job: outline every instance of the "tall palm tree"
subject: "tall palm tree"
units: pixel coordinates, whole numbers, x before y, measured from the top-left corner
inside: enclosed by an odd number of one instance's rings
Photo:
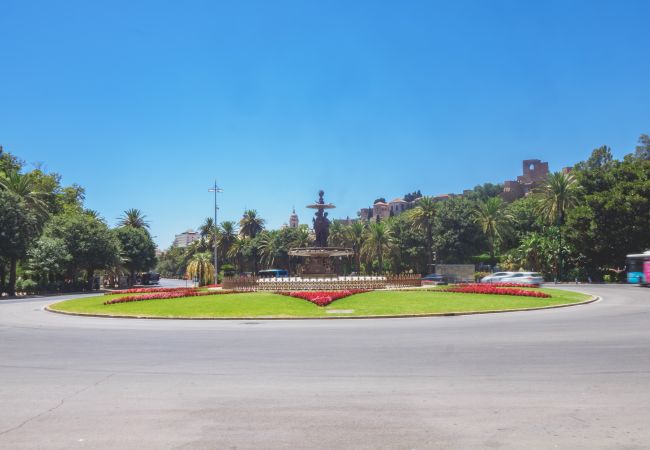
[[[412,221],[415,227],[424,233],[426,246],[427,258],[427,270],[431,270],[433,263],[433,231],[434,221],[436,217],[436,204],[433,198],[424,196],[417,202],[417,206],[409,212]]]
[[[186,274],[189,278],[198,280],[200,285],[204,285],[212,283],[214,280],[214,267],[211,261],[212,256],[208,253],[198,253],[192,258],[187,266]]]
[[[288,250],[282,241],[279,230],[273,230],[271,231],[264,231],[259,237],[259,241],[260,257],[262,264],[268,267],[273,267],[278,262],[285,258]]]
[[[49,214],[48,206],[45,200],[47,194],[38,188],[35,177],[31,173],[21,174],[17,171],[12,171],[5,174],[5,177],[0,176],[0,189],[6,190],[13,193],[22,199],[27,207],[31,209],[39,219],[39,224],[42,225]]]
[[[145,220],[146,216],[138,209],[133,208],[125,210],[123,215],[118,218],[118,226],[130,227],[144,229],[149,229],[149,223]]]
[[[497,241],[500,240],[507,230],[509,225],[512,221],[512,216],[506,212],[506,203],[499,197],[490,197],[485,201],[477,203],[473,212],[473,221],[480,226],[482,232],[486,235],[489,245],[490,257],[493,264],[495,261],[495,250]]]
[[[245,266],[244,262],[245,256],[245,250],[249,244],[250,238],[243,237],[241,238],[236,238],[232,245],[229,249],[227,253],[227,257],[234,261],[237,268],[239,272],[245,272]]]
[[[383,222],[377,222],[370,224],[366,231],[366,238],[361,251],[363,255],[367,257],[369,261],[373,261],[376,257],[378,261],[379,267],[379,273],[383,272],[383,265],[384,257],[388,256],[392,248],[392,234],[388,226]]]
[[[201,236],[201,237],[206,238],[212,235],[215,231],[215,223],[213,218],[211,217],[207,217],[199,228],[199,232]]]
[[[366,227],[365,223],[360,221],[356,221],[351,224],[346,230],[346,239],[348,243],[351,247],[354,253],[355,262],[357,274],[361,272],[361,264],[360,260],[361,250],[365,241],[365,231]]]
[[[244,236],[254,238],[264,229],[265,221],[264,219],[258,216],[257,211],[253,209],[248,209],[250,210],[245,211],[239,223],[240,229],[240,236]]]
[[[576,178],[569,172],[555,172],[548,175],[546,181],[537,192],[539,195],[537,210],[541,217],[549,224],[555,224],[558,226],[559,250],[558,258],[559,262],[556,266],[556,280],[561,279],[562,275],[563,256],[562,251],[562,225],[564,224],[567,212],[578,204],[579,198],[579,185]]]
[[[563,225],[566,215],[569,210],[577,205],[579,197],[579,186],[577,180],[571,172],[556,172],[548,175],[545,183],[536,191],[539,195],[539,201],[537,209],[538,213],[550,224],[554,224],[559,226]]]
[[[237,227],[235,222],[231,221],[223,221],[220,225],[220,229],[218,235],[218,241],[219,250],[223,256],[228,256],[231,248],[238,239],[237,234]]]

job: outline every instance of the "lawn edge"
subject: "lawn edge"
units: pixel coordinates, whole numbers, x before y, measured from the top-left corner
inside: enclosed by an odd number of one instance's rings
[[[434,313],[391,315],[338,316],[312,317],[270,317],[266,316],[222,317],[200,317],[154,316],[118,315],[74,312],[60,311],[49,307],[56,304],[46,305],[43,309],[49,312],[66,315],[88,317],[111,318],[141,319],[156,320],[226,320],[230,321],[239,320],[335,320],[346,319],[350,320],[359,319],[417,318],[424,317],[439,317],[505,313],[531,311],[564,308],[589,304],[602,299],[598,296],[590,296],[590,298],[584,301],[539,307],[511,309],[478,311]],[[590,294],[580,292],[581,294],[588,295]]]

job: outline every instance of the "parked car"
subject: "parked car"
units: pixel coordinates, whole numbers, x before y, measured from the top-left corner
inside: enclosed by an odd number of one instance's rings
[[[447,281],[445,277],[439,274],[428,274],[421,279],[424,284],[429,284],[446,285]]]
[[[514,283],[525,284],[538,285],[544,282],[543,276],[539,273],[533,272],[516,272],[510,276],[501,278],[500,282]]]
[[[497,272],[490,275],[483,277],[480,281],[483,283],[489,283],[502,282],[504,278],[510,277],[511,276],[515,274],[515,272]]]

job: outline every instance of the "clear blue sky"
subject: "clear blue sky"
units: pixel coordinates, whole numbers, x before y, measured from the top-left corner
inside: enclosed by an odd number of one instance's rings
[[[320,187],[338,207],[331,217],[352,215],[381,195],[390,199],[419,188],[426,194],[457,192],[483,182],[499,182],[519,175],[523,158],[541,158],[555,170],[585,158],[593,148],[607,143],[618,157],[632,150],[640,133],[650,133],[650,63],[649,2],[645,1],[290,1],[113,1],[109,2],[0,0],[0,144],[30,163],[43,162],[48,170],[60,172],[66,184],[77,183],[87,188],[87,207],[98,210],[112,226],[123,209],[138,208],[146,213],[159,246],[167,247],[177,232],[196,227],[212,212],[212,199],[207,189],[215,177],[222,187],[220,219],[238,220],[244,208],[256,208],[272,228],[286,222],[294,204],[303,222],[310,213],[302,206],[316,199]]]

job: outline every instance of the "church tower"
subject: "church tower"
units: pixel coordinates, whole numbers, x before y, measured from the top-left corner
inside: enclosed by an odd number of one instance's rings
[[[299,220],[298,216],[295,211],[295,206],[289,220],[289,227],[292,228],[297,228],[299,224]]]

